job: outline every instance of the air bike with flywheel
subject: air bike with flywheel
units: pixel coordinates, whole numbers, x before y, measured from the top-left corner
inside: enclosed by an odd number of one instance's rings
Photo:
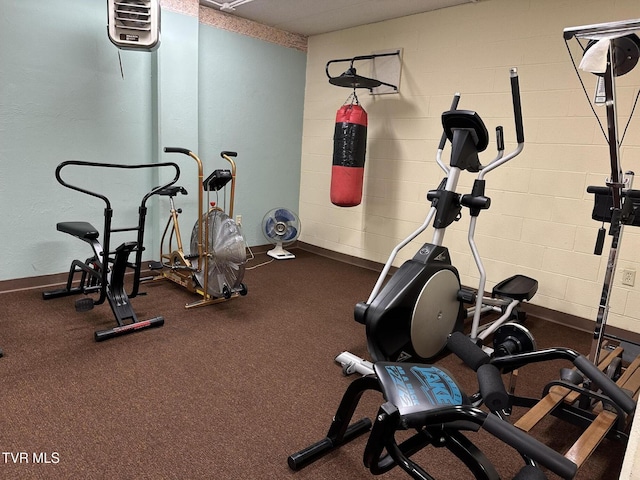
[[[246,259],[246,244],[240,229],[233,219],[236,167],[233,158],[237,156],[237,152],[223,151],[219,155],[230,164],[231,169],[217,169],[204,179],[202,160],[193,152],[184,148],[166,147],[164,152],[184,154],[196,161],[198,170],[198,216],[192,231],[189,252],[185,252],[181,235],[178,216],[183,210],[176,208],[174,199],[178,194],[186,195],[188,191],[183,186],[173,185],[159,191],[158,195],[168,197],[170,202],[170,214],[161,241],[160,261],[149,263],[150,269],[162,271],[155,279],[165,278],[200,296],[198,300],[186,304],[186,308],[209,305],[247,294],[247,288],[243,281]],[[231,188],[228,214],[209,198],[212,191],[216,194],[230,183]],[[206,212],[204,210],[204,191],[207,191]]]

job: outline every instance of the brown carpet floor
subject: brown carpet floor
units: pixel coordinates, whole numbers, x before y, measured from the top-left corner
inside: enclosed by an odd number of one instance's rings
[[[0,295],[0,345],[6,354],[0,361],[0,479],[29,479],[364,479],[372,477],[362,464],[364,437],[295,474],[287,468],[287,456],[324,436],[341,395],[350,381],[332,359],[343,350],[366,356],[365,328],[352,320],[354,303],[366,299],[377,277],[377,273],[299,250],[295,260],[277,261],[245,273],[249,295],[216,305],[187,310],[183,306],[196,298],[186,291],[163,280],[143,286],[147,294],[132,300],[140,320],[163,314],[165,326],[95,344],[92,332],[112,326],[111,310],[105,305],[84,313],[74,312],[74,297],[42,301],[40,289]],[[588,353],[591,335],[531,317],[527,322],[540,347],[563,345]],[[589,480],[617,478],[622,463],[623,445],[605,440],[576,477]],[[415,458],[440,480],[460,480],[472,477],[462,464],[442,449],[428,448]],[[510,478],[522,465],[517,453],[484,433],[469,435],[494,463],[503,478]],[[524,367],[517,384],[520,391],[538,395],[545,383],[558,377],[559,365]],[[537,436],[561,448],[575,432],[552,419],[535,431]],[[451,355],[441,361],[471,393],[476,387],[474,376]],[[374,415],[381,399],[367,393],[356,417]],[[408,477],[396,468],[381,478],[398,479]],[[257,264],[268,259],[263,253],[250,263]]]

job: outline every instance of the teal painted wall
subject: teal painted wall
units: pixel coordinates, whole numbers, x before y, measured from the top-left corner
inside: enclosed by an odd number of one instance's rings
[[[267,207],[283,205],[297,210],[298,201],[304,82],[306,56],[300,52],[198,24],[197,18],[162,10],[161,46],[156,52],[120,51],[125,78],[121,77],[117,49],[107,38],[106,2],[79,0],[25,0],[0,3],[0,196],[5,210],[0,231],[0,246],[6,253],[0,272],[0,281],[64,272],[73,258],[86,258],[90,253],[89,247],[78,240],[56,231],[57,221],[86,220],[101,228],[103,203],[58,185],[53,174],[58,163],[69,159],[111,163],[149,163],[174,160],[182,166],[184,184],[191,193],[183,206],[185,236],[189,236],[197,214],[195,163],[188,158],[162,153],[163,146],[181,146],[198,152],[205,164],[205,176],[213,169],[226,167],[217,152],[225,148],[239,151],[236,212],[242,214],[248,245],[265,244],[258,227]],[[110,196],[119,226],[135,224],[140,197],[167,176],[162,174],[112,175],[82,171],[68,177]],[[147,225],[147,258],[156,258],[168,206],[160,199],[153,199]]]
[[[151,162],[151,99],[150,90],[151,54],[147,52],[121,52],[126,79],[121,77],[116,48],[108,40],[106,30],[106,2],[88,2],[81,0],[0,2],[0,193],[5,210],[0,237],[0,245],[8,254],[0,271],[0,279],[20,278],[65,271],[72,259],[89,257],[90,249],[77,240],[56,231],[56,221],[86,220],[101,228],[103,205],[100,201],[62,187],[55,181],[54,172],[58,163],[69,159],[101,162],[146,163]],[[126,184],[109,175],[84,173],[70,178],[112,197],[117,212],[122,212],[124,225],[128,221],[147,182]]]
[[[228,164],[218,156],[221,150],[237,151],[237,175],[234,213],[242,215],[243,230],[249,245],[260,245],[268,243],[261,231],[261,221],[270,208],[285,207],[297,212],[299,196],[301,147],[305,82],[306,54],[300,51],[267,43],[245,36],[201,25],[200,30],[199,81],[199,150],[209,169],[227,168]]]

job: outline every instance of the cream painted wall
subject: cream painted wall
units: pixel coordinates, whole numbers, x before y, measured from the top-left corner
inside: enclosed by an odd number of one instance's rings
[[[309,38],[302,150],[300,213],[303,224],[301,240],[330,250],[384,263],[393,247],[423,222],[429,207],[425,192],[436,188],[443,175],[434,160],[441,129],[440,116],[457,90],[462,95],[459,108],[477,110],[491,131],[498,125],[504,125],[508,152],[516,146],[509,87],[509,68],[515,65],[519,69],[526,142],[524,152],[507,165],[487,176],[488,195],[492,198],[492,208],[480,216],[475,237],[487,271],[489,287],[512,274],[522,273],[538,279],[540,286],[533,304],[595,320],[607,259],[608,243],[602,258],[592,254],[599,224],[591,220],[592,198],[586,191],[587,185],[603,185],[609,170],[608,149],[574,71],[561,34],[566,27],[640,17],[638,0],[483,0],[479,2]],[[333,206],[329,199],[333,128],[336,112],[351,91],[328,84],[324,69],[327,61],[402,47],[403,63],[399,95],[372,96],[360,89],[359,98],[369,117],[364,199],[360,207],[344,208]],[[640,274],[635,287],[622,287],[618,274],[611,302],[609,324],[640,333]],[[465,285],[476,286],[478,275],[466,241],[468,219],[466,214],[444,237]],[[640,83],[640,68],[617,80],[619,121],[624,128]],[[622,148],[622,169],[640,171],[640,118],[633,119]],[[629,226],[625,231],[617,268],[640,268],[640,231]],[[421,244],[432,240],[429,230],[400,253],[396,266],[412,256]],[[593,94],[595,78],[584,74],[589,96]],[[473,178],[461,180],[461,191],[469,191]],[[495,154],[489,148],[481,158],[484,164]],[[580,60],[581,54],[572,43],[573,52]]]

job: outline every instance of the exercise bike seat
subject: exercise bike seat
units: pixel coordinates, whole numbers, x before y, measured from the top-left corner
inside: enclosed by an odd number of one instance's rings
[[[517,274],[498,283],[492,290],[492,297],[499,297],[508,298],[519,301],[530,300],[534,296],[538,288],[538,284],[537,280],[531,278],[523,275]]]
[[[232,180],[232,174],[230,170],[220,169],[215,169],[203,182],[203,187],[205,191],[218,191],[224,187],[228,182]]]
[[[58,231],[72,235],[86,241],[94,240],[98,238],[99,234],[97,230],[94,226],[87,222],[61,222],[57,223],[56,227]]]
[[[185,195],[187,195],[187,191],[184,187],[180,186],[173,185],[173,186],[166,187],[161,189],[154,193],[157,195],[173,197],[177,195],[179,193]]]

